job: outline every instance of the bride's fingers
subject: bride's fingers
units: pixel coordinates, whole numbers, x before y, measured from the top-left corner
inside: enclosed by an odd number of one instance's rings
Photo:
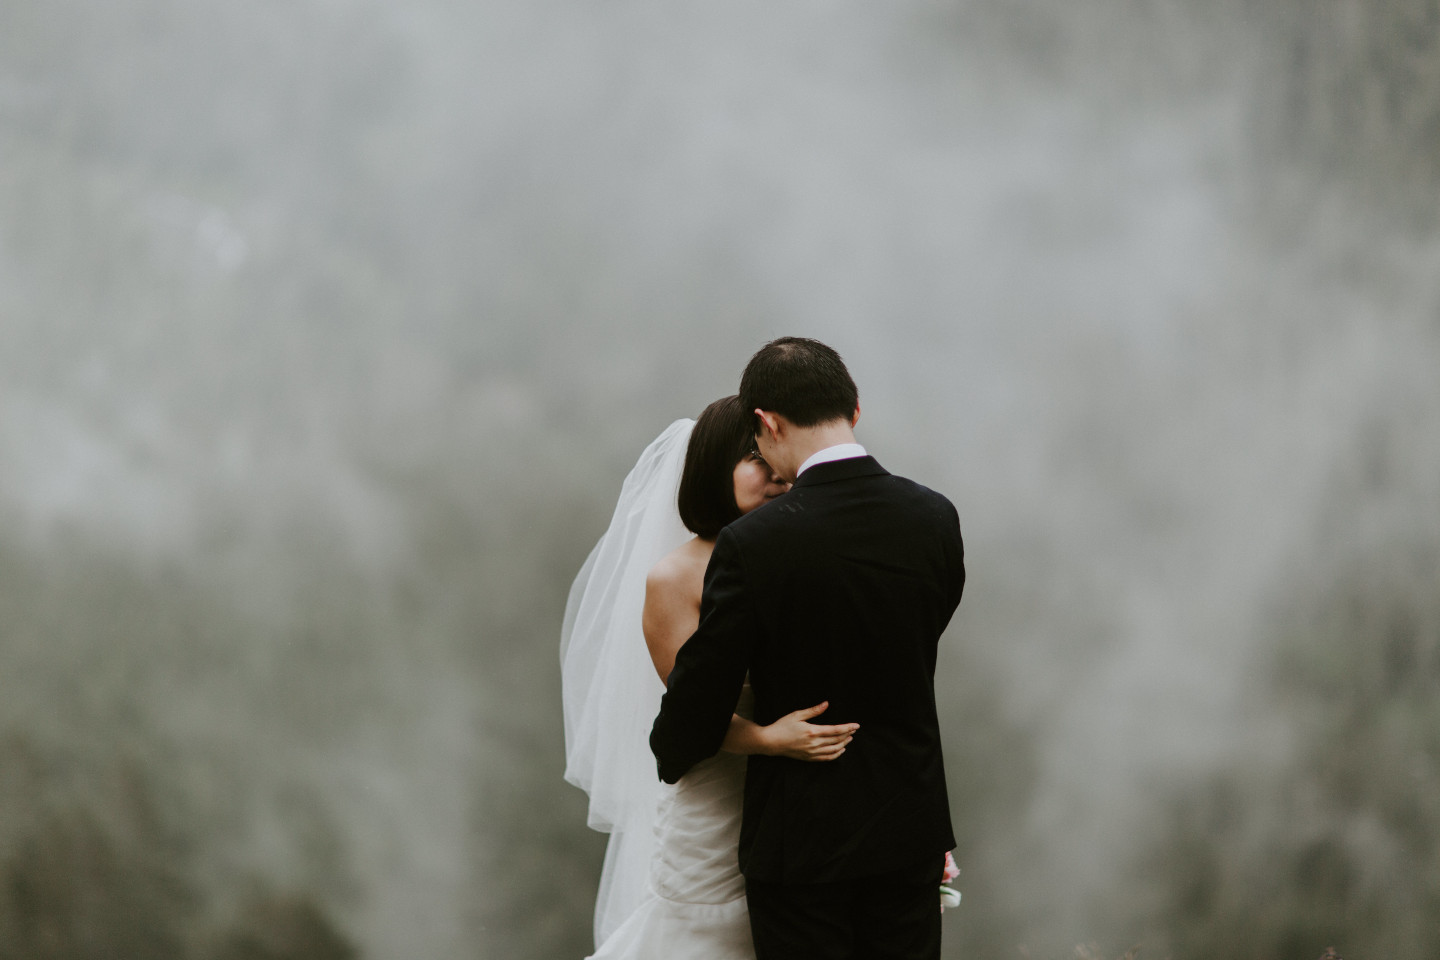
[[[814,706],[793,712],[790,716],[803,720],[822,714],[829,706],[828,701],[824,701]]]
[[[813,735],[818,736],[827,736],[850,735],[860,728],[858,723],[848,723],[847,724],[833,725],[829,726],[812,724],[808,725]]]

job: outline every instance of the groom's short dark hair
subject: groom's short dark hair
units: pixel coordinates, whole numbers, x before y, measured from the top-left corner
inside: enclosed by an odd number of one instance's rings
[[[808,427],[838,419],[850,419],[858,405],[858,390],[839,354],[832,348],[816,340],[797,337],[782,337],[767,344],[752,357],[743,372],[739,392],[740,403],[747,414],[759,409],[780,414],[797,426]]]
[[[722,528],[742,515],[734,495],[734,472],[737,465],[754,450],[753,415],[741,406],[737,397],[733,395],[712,402],[698,417],[690,435],[678,493],[678,509],[682,522],[691,532],[704,539],[714,539]]]

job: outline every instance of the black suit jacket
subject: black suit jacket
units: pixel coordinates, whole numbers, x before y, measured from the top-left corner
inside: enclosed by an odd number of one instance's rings
[[[699,628],[679,651],[650,739],[662,779],[673,784],[692,766],[718,752],[747,672],[755,695],[755,721],[763,724],[828,699],[830,707],[815,723],[859,722],[860,728],[845,753],[835,761],[814,763],[757,755],[749,759],[739,851],[740,868],[749,879],[790,883],[853,879],[893,869],[933,852],[938,866],[942,852],[953,846],[933,683],[938,640],[961,599],[965,576],[958,514],[947,498],[909,480],[888,474],[871,456],[818,464],[805,471],[788,493],[735,521],[719,534],[705,577]]]

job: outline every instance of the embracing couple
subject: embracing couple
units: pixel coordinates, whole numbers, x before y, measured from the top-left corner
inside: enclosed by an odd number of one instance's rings
[[[939,887],[947,853],[953,846],[933,682],[938,641],[960,600],[965,577],[958,513],[945,496],[889,473],[854,440],[859,394],[838,353],[815,340],[786,337],[764,346],[745,367],[738,396],[717,400],[694,421],[677,421],[649,446],[625,482],[612,522],[571,588],[562,642],[568,779],[590,793],[590,826],[611,832],[596,910],[596,957],[605,960],[850,960],[939,958]]]

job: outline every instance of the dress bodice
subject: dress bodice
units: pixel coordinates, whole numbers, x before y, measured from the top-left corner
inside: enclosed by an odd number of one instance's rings
[[[674,786],[662,786],[656,825],[657,850],[652,866],[652,884],[660,897],[691,903],[725,903],[744,896],[744,883],[738,869],[737,854],[747,757],[721,751],[691,768]],[[753,716],[753,695],[748,681],[743,687],[734,712],[748,718]]]
[[[754,949],[747,915],[744,880],[738,869],[738,845],[747,757],[722,751],[689,769],[675,784],[661,784],[654,831],[655,850],[651,863],[648,896],[637,911],[603,944],[591,960],[754,960]],[[734,711],[747,718],[753,716],[753,697],[747,682]]]

